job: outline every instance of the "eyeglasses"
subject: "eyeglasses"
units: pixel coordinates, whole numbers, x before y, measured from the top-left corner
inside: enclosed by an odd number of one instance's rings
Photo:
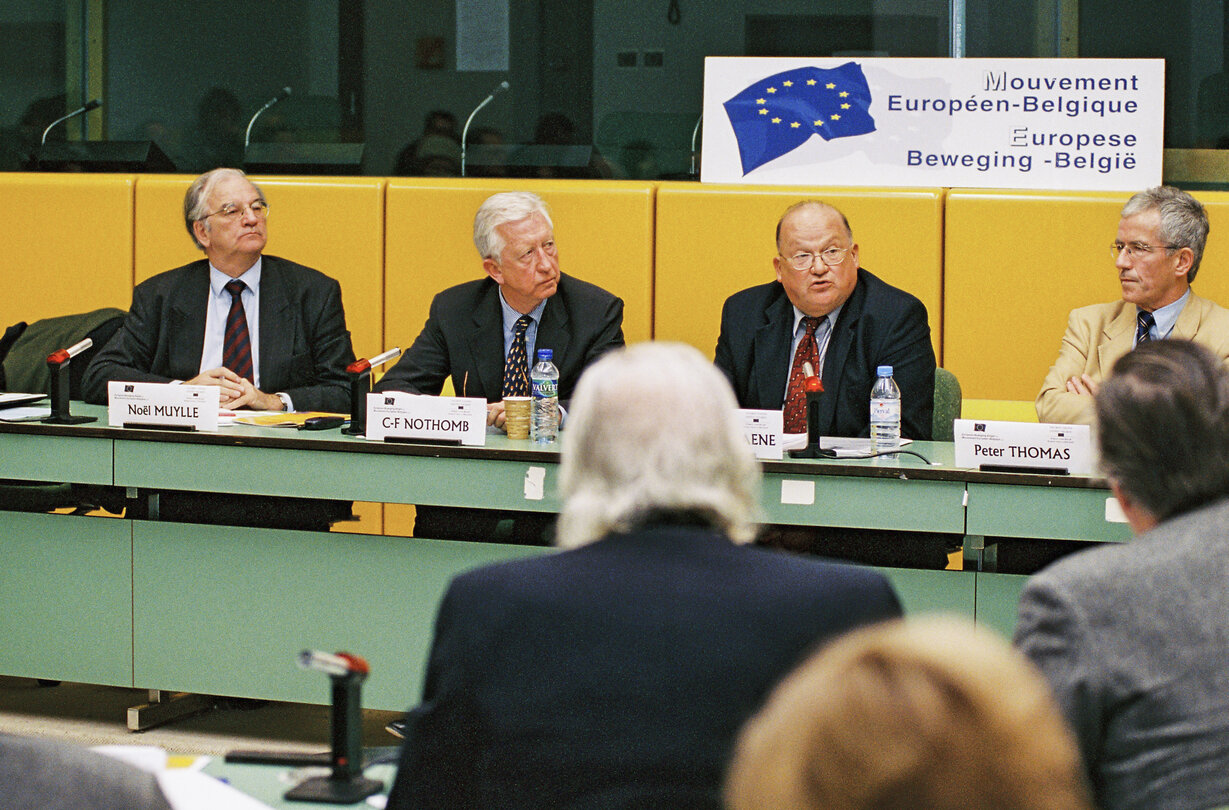
[[[782,255],[794,270],[801,272],[810,269],[817,259],[827,266],[835,266],[840,264],[844,259],[850,248],[830,247],[818,253],[799,252],[787,257]]]
[[[515,264],[526,267],[533,263],[536,260],[539,249],[545,253],[547,257],[553,257],[557,255],[557,245],[552,239],[536,247],[531,248],[525,251],[521,254],[512,258],[512,260]]]
[[[1162,249],[1168,251],[1178,250],[1182,246],[1176,245],[1151,245],[1139,242],[1134,242],[1127,244],[1121,242],[1115,241],[1110,247],[1113,258],[1117,260],[1124,250],[1128,258],[1147,256],[1155,250]]]
[[[249,208],[258,219],[267,219],[269,208],[268,203],[263,200],[257,200],[248,204],[228,203],[217,210],[201,217],[202,220],[215,216],[220,216],[228,220],[233,220],[238,218]]]

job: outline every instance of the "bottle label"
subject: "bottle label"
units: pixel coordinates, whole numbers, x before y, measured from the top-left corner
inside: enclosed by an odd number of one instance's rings
[[[870,423],[899,423],[901,416],[901,403],[899,399],[871,399],[870,404]]]
[[[557,380],[553,379],[540,379],[532,379],[532,396],[535,398],[553,398],[557,397]]]

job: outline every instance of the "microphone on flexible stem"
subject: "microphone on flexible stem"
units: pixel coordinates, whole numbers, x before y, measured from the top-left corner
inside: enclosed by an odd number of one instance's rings
[[[281,91],[257,110],[250,120],[245,133],[244,147],[247,148],[250,142],[250,137],[253,126],[260,115],[272,106],[290,96],[292,92],[291,86],[284,86]]]
[[[691,162],[690,175],[695,178],[698,174],[696,163],[696,151],[697,139],[703,119],[703,114],[701,114],[696,122],[691,141]]]
[[[804,372],[806,376],[803,383],[806,407],[807,445],[804,449],[791,451],[791,457],[798,458],[815,458],[826,457],[820,448],[819,411],[819,401],[824,389],[820,377],[814,374],[813,368],[809,362],[804,364]]]
[[[473,119],[479,111],[493,100],[495,96],[509,89],[510,85],[508,81],[504,80],[470,113],[464,126],[461,138],[461,177],[466,176],[466,155],[467,151],[466,142],[468,130]]]
[[[65,121],[93,110],[101,106],[102,102],[98,99],[93,99],[88,102],[79,108],[56,120],[46,127],[42,135],[40,146],[45,145],[48,134],[52,128]]]
[[[46,358],[49,375],[49,396],[51,403],[51,414],[41,421],[46,424],[78,424],[96,421],[97,417],[79,416],[72,416],[70,409],[71,387],[70,360],[94,345],[92,339],[86,338],[71,346],[54,352]]]
[[[366,426],[366,398],[371,389],[371,372],[373,368],[400,356],[402,349],[394,347],[370,359],[358,359],[347,366],[346,371],[350,377],[351,389],[351,409],[350,424],[341,432],[348,435],[364,435]]]

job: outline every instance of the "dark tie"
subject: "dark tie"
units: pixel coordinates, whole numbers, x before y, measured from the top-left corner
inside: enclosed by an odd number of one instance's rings
[[[513,339],[505,364],[502,396],[507,397],[515,396],[521,397],[530,395],[529,369],[526,342],[526,331],[532,320],[529,315],[523,315],[515,322]]]
[[[240,298],[247,286],[241,281],[233,280],[226,284],[224,289],[232,295],[231,306],[227,316],[223,346],[223,365],[241,377],[253,382],[253,368],[250,341],[245,312]]]
[[[1136,346],[1152,340],[1150,329],[1155,325],[1155,318],[1151,312],[1141,310],[1138,314],[1137,321]]]
[[[804,333],[799,341],[794,357],[788,387],[788,393],[784,410],[784,432],[795,434],[807,432],[806,423],[806,402],[803,382],[807,376],[803,365],[809,362],[817,376],[820,372],[818,354],[818,346],[815,336],[816,331],[827,317],[823,316],[818,318],[803,317]]]

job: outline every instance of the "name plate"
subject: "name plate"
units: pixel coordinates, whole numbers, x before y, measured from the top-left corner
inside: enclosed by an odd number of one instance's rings
[[[783,425],[783,411],[777,410],[740,409],[744,433],[757,459],[782,459],[784,446],[782,441]]]
[[[485,444],[486,430],[486,400],[479,398],[439,397],[415,395],[403,392],[369,393],[367,397],[366,437],[373,440],[410,439],[429,441],[458,442],[465,445],[481,446]]]
[[[1090,429],[1087,425],[1041,424],[1018,422],[957,419],[954,423],[955,465],[959,467],[1003,471],[1039,471],[1078,474],[1093,474]]]
[[[108,412],[110,426],[134,426],[139,425],[215,432],[218,428],[220,388],[213,386],[181,385],[111,381],[108,385]]]

